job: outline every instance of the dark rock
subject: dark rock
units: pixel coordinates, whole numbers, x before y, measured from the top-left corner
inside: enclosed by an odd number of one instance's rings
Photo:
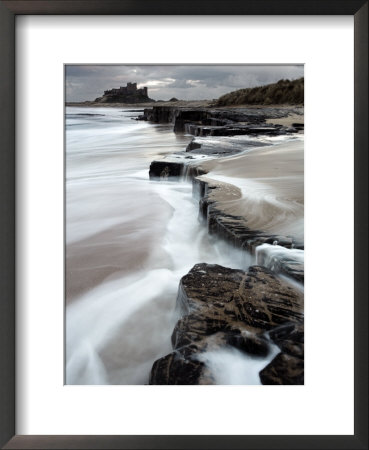
[[[250,267],[248,272],[226,268],[218,265],[196,264],[188,274],[181,279],[177,300],[177,304],[183,314],[200,310],[208,316],[218,320],[221,318],[227,321],[238,320],[248,325],[254,329],[263,330],[268,330],[278,325],[289,321],[303,323],[303,295],[293,289],[288,285],[277,278],[267,269],[257,266]]]
[[[188,161],[189,157],[184,157],[185,159],[180,162],[172,161],[165,159],[159,161],[155,161],[151,162],[149,172],[149,176],[151,180],[176,181],[181,178],[191,180],[199,176],[206,174],[205,170],[202,169],[202,167],[195,164],[191,164],[191,161]]]
[[[140,121],[140,120],[142,121],[146,121],[148,120],[146,116],[144,115],[138,115],[135,119],[135,120]]]
[[[177,306],[183,315],[196,315],[201,312],[201,318],[206,318],[206,330],[210,329],[212,333],[226,329],[240,328],[234,325],[235,320],[243,323],[247,330],[259,331],[267,330],[288,322],[303,323],[303,294],[291,288],[288,284],[277,278],[267,269],[257,266],[250,267],[248,272],[227,268],[218,265],[196,264],[190,272],[181,279],[177,299]],[[197,328],[190,326],[191,331]],[[189,321],[193,324],[193,318]],[[203,331],[205,325],[201,325]]]
[[[174,352],[156,361],[153,366],[150,374],[149,385],[190,385],[199,384],[200,380],[201,380],[204,368],[204,363],[192,358],[189,356],[185,357],[183,353],[179,352]]]
[[[302,323],[299,324],[295,323],[290,323],[274,329],[269,333],[270,338],[275,342],[284,353],[303,359],[304,357],[304,328]]]
[[[286,117],[290,113],[294,113],[301,114],[303,108],[272,108],[268,107],[258,108],[240,108],[236,110],[232,109],[196,108],[177,107],[176,106],[155,106],[149,109],[145,109],[143,116],[140,120],[147,120],[159,123],[173,123],[175,132],[185,132],[200,136],[212,135],[223,136],[230,136],[240,134],[265,134],[276,135],[286,133],[286,128],[279,125],[268,125],[265,123],[266,119]]]
[[[195,141],[193,140],[187,145],[186,150],[186,152],[188,152],[192,150],[201,148],[201,144],[197,142],[193,142]]]
[[[226,339],[227,344],[249,354],[260,356],[266,356],[269,352],[269,346],[266,340],[254,334],[229,333],[231,334],[227,334]]]
[[[177,108],[170,106],[156,106],[152,108],[148,108],[144,109],[144,120],[151,121],[157,123],[173,123]]]
[[[235,155],[253,147],[260,147],[268,145],[268,144],[255,139],[255,140],[248,139],[247,142],[242,141],[228,137],[227,140],[221,138],[217,139],[209,139],[211,140],[202,139],[201,143],[194,140],[186,147],[186,152],[190,152],[193,154],[198,154],[214,156],[220,157],[225,156]],[[190,128],[194,126],[191,124]]]
[[[154,179],[167,180],[169,179],[174,180],[180,178],[183,172],[183,163],[179,163],[167,161],[153,161],[150,165],[149,175],[150,179]]]
[[[198,343],[208,336],[214,335],[229,328],[229,321],[221,318],[219,314],[216,313],[213,317],[209,316],[201,317],[197,314],[191,314],[187,315],[178,321],[173,331],[171,339],[173,348],[175,349],[195,343]],[[201,346],[203,350],[206,348],[206,344],[204,341]]]
[[[304,385],[304,360],[284,353],[279,353],[272,361],[271,363],[260,372],[260,379],[263,385]]]
[[[174,122],[174,132],[185,132],[185,126],[187,123],[200,122],[205,119],[209,118],[209,114],[207,110],[199,109],[178,109],[176,112]]]
[[[236,125],[214,126],[205,126],[202,124],[197,124],[191,123],[184,128],[186,132],[195,136],[226,136],[249,135],[275,135],[286,134],[285,128],[274,126],[258,126],[260,127],[246,125],[234,126]]]
[[[269,352],[269,342],[262,336],[266,331],[275,329],[281,324],[303,324],[303,295],[275,276],[267,269],[257,266],[250,267],[248,272],[202,263],[194,266],[190,272],[181,279],[177,297],[177,309],[182,316],[175,326],[172,336],[172,346],[176,351],[154,363],[150,380],[150,384],[198,384],[211,383],[211,378],[196,356],[203,352],[227,346],[232,346],[248,354],[264,356]],[[282,341],[291,340],[293,328],[286,330],[280,330],[273,337]]]
[[[173,97],[168,101],[171,102],[178,102],[179,100],[177,98]]]

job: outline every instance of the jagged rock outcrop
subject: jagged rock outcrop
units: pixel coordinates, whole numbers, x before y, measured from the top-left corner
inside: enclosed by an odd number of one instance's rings
[[[262,265],[269,268],[275,272],[283,274],[292,278],[299,282],[304,283],[304,262],[300,261],[295,258],[288,252],[283,251],[279,253],[278,251],[274,252],[270,251],[270,246],[262,246],[257,248],[257,260],[258,264]],[[278,246],[274,245],[272,249],[278,249],[281,244],[280,240]]]
[[[292,356],[299,358],[304,358],[304,329],[302,323],[288,323],[275,329],[269,333],[270,337],[278,346],[283,352]]]
[[[174,181],[179,179],[182,176],[184,164],[182,163],[175,162],[163,160],[159,161],[152,161],[150,165],[149,174],[150,179],[155,179],[166,180],[170,179]]]
[[[194,137],[187,146],[185,151],[191,155],[203,155],[220,157],[236,155],[245,151],[245,141],[228,137],[228,139],[206,139]],[[249,149],[253,147],[259,147],[267,146],[268,142],[261,142],[260,140],[248,138],[246,144]]]
[[[173,352],[154,362],[150,377],[149,384],[213,384],[218,382],[203,358],[207,352],[227,348],[234,348],[246,354],[269,359],[269,364],[259,373],[262,384],[304,384],[303,293],[275,276],[269,269],[258,266],[250,267],[248,272],[226,268],[218,265],[198,264],[181,280],[177,298],[177,307],[181,315],[172,333]],[[262,244],[277,244],[288,249],[303,248],[303,244],[295,241],[292,237],[272,234],[248,228],[245,217],[231,215],[224,212],[218,203],[219,198],[214,194],[217,189],[221,190],[221,203],[241,198],[241,192],[237,187],[202,177],[205,172],[199,164],[179,159],[195,157],[178,155],[174,157],[152,162],[150,168],[150,179],[175,180],[184,177],[193,178],[193,196],[199,200],[199,215],[206,223],[210,234],[214,234],[236,247],[252,253]],[[258,110],[233,112],[202,109],[182,109],[158,106],[146,111],[140,119],[174,124],[174,131],[185,132],[198,136],[231,136],[235,134],[281,134],[296,132],[296,128],[265,124],[266,115]],[[188,145],[185,151],[219,156],[233,154],[243,150],[227,143],[221,148],[213,148],[205,143],[203,138],[199,138],[201,144],[193,140]],[[303,283],[303,265],[287,257],[272,263],[274,272],[284,274]],[[268,114],[283,117],[287,113],[275,111]],[[271,353],[272,344],[281,351],[273,358],[275,350]],[[260,261],[266,263],[266,256],[260,253]]]
[[[153,106],[155,107],[145,109],[143,115],[139,116],[139,119],[146,120],[157,123],[174,123],[174,132],[181,132],[185,131],[185,124],[190,123],[196,123],[201,124],[203,120],[205,120],[210,117],[211,113],[205,109],[196,108],[192,109],[186,108],[182,108],[171,106]]]
[[[150,179],[168,181],[176,181],[182,177],[192,179],[195,177],[205,174],[205,171],[200,167],[196,165],[192,165],[188,162],[184,161],[173,161],[166,159],[156,161],[152,161],[150,165],[149,174]]]
[[[139,120],[146,120],[157,123],[173,123],[175,132],[185,132],[198,136],[223,136],[246,135],[256,135],[260,134],[271,135],[280,135],[295,131],[281,125],[273,125],[264,123],[267,119],[286,117],[291,112],[301,113],[301,108],[240,108],[236,110],[232,109],[192,108],[169,106],[155,106],[151,108],[144,109],[144,114],[138,117]]]
[[[183,277],[180,283],[177,299],[177,307],[182,316],[176,325],[172,335],[173,352],[155,362],[151,371],[150,384],[211,384],[215,382],[209,370],[199,356],[207,351],[227,347],[234,347],[245,353],[261,356],[267,355],[270,350],[269,338],[266,333],[276,331],[272,338],[284,351],[283,355],[288,355],[282,362],[278,359],[273,371],[273,380],[280,380],[285,384],[290,384],[292,370],[296,372],[295,361],[297,351],[286,353],[286,348],[292,348],[295,335],[301,342],[301,337],[295,330],[301,332],[302,328],[297,328],[303,324],[303,294],[279,279],[267,269],[257,266],[250,267],[248,272],[203,263],[195,265],[187,275]],[[272,378],[266,374],[262,381],[269,382]],[[281,330],[280,325],[289,325],[287,329]],[[294,363],[289,367],[288,358]],[[299,359],[303,361],[303,351]]]
[[[260,377],[262,384],[275,385],[304,385],[304,362],[303,360],[284,353],[279,353],[267,367],[260,372]]]
[[[194,150],[199,149],[202,147],[202,144],[199,143],[194,141],[194,137],[187,146],[186,148],[186,152],[189,152]]]
[[[152,108],[145,108],[143,114],[137,117],[138,120],[143,120],[152,122],[157,123],[172,123],[174,120],[176,112],[178,108],[171,106],[155,106]]]
[[[293,127],[298,130],[304,130],[304,123],[292,123],[292,127]]]
[[[219,136],[256,135],[276,136],[294,132],[297,130],[290,130],[289,128],[278,125],[261,125],[257,126],[253,125],[241,125],[237,126],[233,125],[213,126],[199,125],[191,123],[190,124],[186,124],[184,129],[186,132],[195,136]]]
[[[176,181],[182,178],[192,179],[192,189],[193,195],[199,202],[199,216],[206,224],[209,234],[213,234],[224,240],[234,247],[247,251],[254,255],[257,248],[263,244],[277,245],[288,249],[303,249],[303,244],[288,236],[278,235],[248,228],[245,217],[232,215],[225,212],[218,206],[213,194],[216,189],[221,189],[223,201],[227,199],[233,201],[241,196],[239,189],[231,185],[225,190],[225,183],[217,183],[216,181],[199,176],[207,174],[201,166],[183,161],[172,161],[168,158],[158,161],[154,161],[150,164],[149,177],[154,180],[171,181]],[[258,251],[258,264],[271,268],[273,272],[283,274],[299,282],[304,284],[304,263],[294,259],[292,255],[270,256],[263,249]]]
[[[271,331],[269,334],[271,339],[277,344],[281,351],[260,373],[260,378],[263,384],[288,384],[299,385],[304,384],[304,331],[303,324],[293,323],[289,323]]]
[[[223,211],[217,204],[214,194],[216,189],[224,189],[224,184],[219,184],[207,178],[202,177],[193,179],[193,196],[199,200],[199,215],[206,224],[210,234],[214,234],[227,242],[233,246],[247,251],[254,255],[257,247],[263,244],[277,244],[288,249],[303,249],[303,244],[294,240],[292,237],[273,234],[258,230],[250,229],[247,225],[247,221],[245,217],[228,214]],[[294,279],[299,282],[304,283],[304,264],[286,255],[281,258],[274,258],[268,266],[273,267],[273,271],[277,273],[281,273]],[[266,254],[260,251],[258,263],[262,265],[266,259]],[[230,200],[237,198],[234,191],[228,191]],[[223,194],[223,200],[227,198]]]

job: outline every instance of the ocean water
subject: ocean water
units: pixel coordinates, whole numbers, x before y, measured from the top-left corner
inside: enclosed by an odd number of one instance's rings
[[[120,108],[89,108],[67,107],[66,112],[66,359],[65,375],[67,384],[147,384],[153,362],[171,351],[170,337],[177,319],[175,304],[179,280],[197,263],[206,262],[244,270],[255,261],[252,257],[208,236],[206,229],[198,220],[198,204],[192,197],[192,185],[188,182],[149,181],[148,171],[151,161],[185,148],[192,136],[173,133],[171,125],[154,124],[132,120],[140,113]],[[255,383],[255,373],[260,370],[260,361],[256,361],[254,371],[246,378]],[[217,356],[210,355],[209,362],[219,368]],[[229,355],[237,368],[237,351]],[[220,375],[215,378],[221,383],[230,378]]]

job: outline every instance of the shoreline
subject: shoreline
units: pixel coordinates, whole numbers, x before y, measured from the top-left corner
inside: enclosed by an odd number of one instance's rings
[[[179,101],[173,102],[165,101],[161,102],[135,103],[130,104],[124,103],[111,103],[89,102],[66,102],[64,107],[77,107],[86,108],[90,107],[109,108],[131,108],[133,112],[139,112],[150,108],[154,110],[158,108],[176,110],[180,110],[190,108],[195,110],[200,109],[211,111],[227,112],[228,111],[256,110],[271,111],[276,110],[283,111],[287,111],[287,115],[282,117],[269,118],[265,117],[265,123],[268,124],[280,125],[286,127],[292,127],[294,123],[304,124],[304,105],[298,104],[285,104],[255,105],[245,104],[225,106],[218,106],[214,105],[214,101],[209,100],[191,101]]]
[[[69,269],[78,269],[79,274],[69,287],[83,302],[70,302],[69,323],[92,323],[101,314],[110,316],[103,324],[111,339],[94,343],[98,357],[107,371],[93,378],[104,384],[235,384],[235,373],[239,384],[303,384],[303,266],[297,258],[292,262],[290,257],[304,255],[300,241],[249,222],[256,207],[244,204],[246,189],[269,189],[275,197],[260,192],[261,212],[269,214],[276,200],[283,216],[283,204],[278,203],[286,183],[273,184],[273,176],[278,173],[285,181],[291,174],[280,172],[290,165],[289,150],[279,151],[278,142],[302,140],[301,131],[295,128],[265,122],[268,118],[279,119],[287,117],[297,108],[215,108],[156,106],[152,109],[128,109],[125,104],[124,113],[112,108],[108,110],[71,109],[71,121],[97,123],[103,115],[102,124],[111,123],[120,134],[122,117],[132,127],[131,138],[127,135],[135,178],[145,180],[146,194],[136,199],[130,196],[139,186],[135,180],[133,192],[126,185],[123,151],[111,152],[115,159],[98,169],[110,168],[117,177],[108,193],[119,194],[118,213],[110,214],[110,206],[102,202],[97,210],[93,183],[89,182],[92,211],[96,210],[96,216],[87,215],[92,227],[87,239],[72,245]],[[117,225],[98,234],[92,225],[106,209],[108,219],[122,216],[136,220],[129,233],[129,224]],[[164,201],[162,211],[168,211],[168,204],[174,208],[169,222],[152,202],[147,200],[149,192]],[[78,372],[79,368],[71,363],[68,380],[89,380],[92,375]],[[155,251],[146,262],[144,253],[147,249],[147,231]],[[104,140],[91,141],[91,148],[105,148]],[[92,280],[97,289],[85,290]],[[153,230],[156,214],[160,228]],[[273,205],[264,204],[264,197],[268,197]],[[137,120],[147,120],[147,125],[133,122]],[[250,179],[253,184],[245,186],[243,180]],[[77,334],[73,339],[77,342],[84,337]],[[107,141],[110,146],[122,138],[118,139]],[[240,362],[242,369],[231,369]],[[135,314],[122,320],[131,310]],[[92,306],[91,315],[85,309]],[[150,164],[149,181],[146,173]],[[138,156],[139,170],[134,156]],[[296,169],[290,166],[292,176]],[[168,124],[163,127],[154,124]]]
[[[287,196],[286,201],[296,205],[303,222],[303,142],[292,142],[282,145],[269,146],[238,156],[233,154],[204,161],[179,160],[172,156],[150,163],[150,178],[158,181],[171,179],[175,182],[185,175],[187,179],[192,179],[193,195],[199,201],[199,214],[210,233],[239,249],[257,256],[256,266],[252,266],[245,272],[211,264],[196,264],[187,275],[183,276],[179,286],[176,307],[182,314],[173,331],[172,338],[173,352],[157,360],[152,369],[149,384],[219,384],[219,378],[209,371],[214,355],[219,355],[223,348],[239,350],[238,359],[248,355],[259,358],[272,355],[259,372],[261,384],[304,384],[303,289],[295,287],[294,282],[304,283],[304,264],[298,259],[303,252],[303,233],[297,240],[288,235],[273,233],[273,229],[263,231],[262,222],[251,223],[243,212],[251,207],[244,202],[242,184],[231,183],[232,177],[236,180],[241,176],[247,181],[250,176],[259,179],[267,177],[277,173],[282,180],[292,176],[302,177],[302,183],[291,199]],[[191,128],[191,120],[208,121],[208,117],[195,114],[186,122],[180,111],[168,114],[167,109],[157,105],[156,114],[148,115],[146,119],[155,118],[154,122],[173,122],[175,131],[190,130],[194,133],[203,133],[205,126],[197,125]],[[271,130],[266,127],[260,130],[270,133],[288,133],[287,128],[299,118],[303,122],[303,114],[293,114],[286,108],[285,114],[275,118],[262,117],[260,121],[278,126]],[[276,183],[270,178],[270,187],[263,197],[270,197],[270,193],[277,190],[280,196],[284,188],[288,193],[291,188]],[[200,154],[202,146],[193,140],[186,150],[190,155],[192,150]],[[234,132],[241,134],[255,134],[256,128],[241,127]],[[287,282],[277,275],[287,276],[292,282]],[[219,127],[213,126],[210,132],[219,132]],[[296,165],[288,167],[292,156]],[[274,216],[276,210],[272,208],[267,214]],[[276,208],[281,201],[276,193]],[[266,158],[264,163],[260,162],[260,154]],[[226,106],[223,111],[233,110]],[[228,131],[227,125],[221,130]],[[271,297],[267,292],[274,292]]]

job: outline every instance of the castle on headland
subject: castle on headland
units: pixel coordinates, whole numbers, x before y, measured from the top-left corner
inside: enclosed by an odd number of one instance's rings
[[[148,90],[146,86],[137,90],[137,83],[128,82],[126,87],[113,88],[113,89],[104,91],[104,95],[95,99],[95,102],[104,103],[137,103],[150,102],[155,101],[148,97]]]

